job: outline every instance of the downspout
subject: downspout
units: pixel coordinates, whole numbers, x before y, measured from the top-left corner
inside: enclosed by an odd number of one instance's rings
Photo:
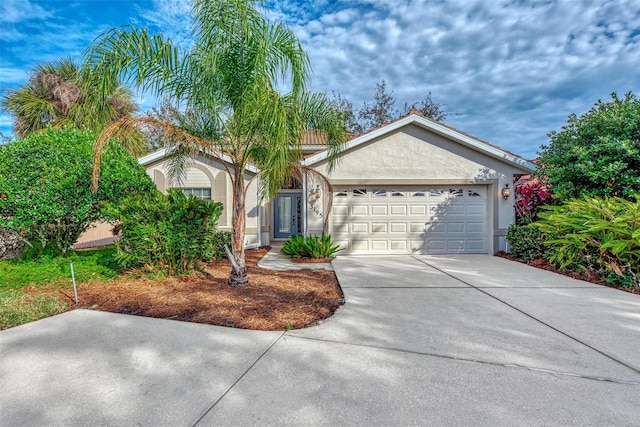
[[[262,211],[262,205],[260,195],[260,178],[258,178],[256,182],[256,186],[257,188],[256,192],[257,208],[257,243],[245,246],[245,249],[250,249],[257,248],[262,246],[261,237],[261,233]]]
[[[302,182],[302,212],[301,212],[303,224],[303,236],[307,238],[307,175],[308,174],[304,173],[304,178]]]

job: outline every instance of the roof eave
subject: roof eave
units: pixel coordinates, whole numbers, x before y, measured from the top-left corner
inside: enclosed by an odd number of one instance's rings
[[[165,158],[169,155],[173,148],[172,147],[161,149],[146,155],[139,158],[138,161],[141,165],[146,166],[157,161],[161,160]],[[249,172],[257,174],[260,170],[256,166],[248,165],[244,168]],[[226,155],[222,154],[220,157],[223,161],[229,164],[232,164],[231,158]],[[218,157],[211,154],[209,150],[207,150],[202,154],[211,156],[214,158],[218,159]]]
[[[345,144],[342,151],[346,151],[372,140],[378,137],[410,124],[415,124],[419,126],[481,152],[491,157],[504,162],[509,163],[521,169],[533,172],[536,168],[535,164],[529,161],[471,137],[439,123],[416,115],[410,115],[394,122],[353,139]],[[328,151],[327,150],[310,157],[302,163],[306,166],[310,166],[320,162],[328,158]]]

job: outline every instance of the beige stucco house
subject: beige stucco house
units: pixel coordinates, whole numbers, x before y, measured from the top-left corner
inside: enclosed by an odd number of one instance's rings
[[[514,221],[513,194],[505,198],[505,188],[512,186],[514,176],[531,173],[536,165],[518,156],[412,111],[408,115],[349,141],[339,162],[332,172],[328,171],[327,152],[323,150],[321,138],[311,133],[303,140],[304,164],[326,175],[334,189],[332,193],[311,177],[285,185],[275,200],[261,203],[256,180],[251,185],[247,202],[247,246],[263,245],[288,238],[291,234],[319,234],[324,231],[349,254],[395,254],[492,253],[506,249],[505,237],[508,226]],[[222,202],[225,208],[219,223],[220,229],[230,229],[231,188],[229,179],[221,162],[203,154],[195,159],[180,187],[183,191]],[[161,150],[141,158],[140,162],[161,191],[166,191],[172,185],[168,182],[166,165],[167,151]],[[259,172],[249,167],[246,172],[247,180]]]

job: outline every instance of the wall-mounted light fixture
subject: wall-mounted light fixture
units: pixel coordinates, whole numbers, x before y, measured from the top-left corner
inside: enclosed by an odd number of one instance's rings
[[[505,186],[501,191],[502,198],[505,200],[509,199],[509,198],[511,194],[511,189],[509,188],[509,184],[505,184]]]
[[[322,195],[322,190],[321,190],[319,185],[317,185],[315,189],[313,189],[309,192],[308,199],[309,204],[313,206],[321,197]]]

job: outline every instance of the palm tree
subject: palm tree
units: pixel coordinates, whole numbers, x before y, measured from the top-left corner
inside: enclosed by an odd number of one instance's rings
[[[104,97],[105,104],[99,109],[94,108],[95,98],[86,78],[72,59],[64,58],[57,61],[40,64],[32,70],[27,84],[19,89],[9,91],[0,102],[1,108],[14,117],[14,133],[22,137],[31,132],[39,131],[50,126],[59,127],[74,125],[79,128],[102,129],[111,122],[130,116],[136,109],[136,105],[132,102],[130,91],[119,85],[114,86]]]
[[[184,111],[179,121],[165,122],[152,117],[122,120],[108,127],[97,142],[94,172],[98,170],[102,145],[115,133],[133,126],[160,129],[165,133],[173,148],[170,175],[175,181],[185,170],[185,157],[204,151],[219,158],[226,168],[232,184],[232,247],[228,254],[232,267],[229,283],[234,287],[248,284],[244,250],[245,224],[245,199],[249,183],[244,179],[246,167],[252,165],[258,167],[261,192],[266,199],[274,197],[287,178],[294,174],[301,159],[301,139],[303,132],[311,129],[325,134],[332,165],[347,139],[347,130],[339,112],[334,109],[325,95],[307,92],[306,87],[310,72],[309,60],[294,33],[283,24],[269,22],[256,8],[253,0],[193,0],[193,45],[187,50],[182,50],[160,35],[150,36],[147,30],[130,27],[114,29],[98,38],[88,52],[87,67],[95,78],[94,87],[104,94],[122,78],[140,89],[153,92]],[[282,94],[278,87],[291,88]]]

